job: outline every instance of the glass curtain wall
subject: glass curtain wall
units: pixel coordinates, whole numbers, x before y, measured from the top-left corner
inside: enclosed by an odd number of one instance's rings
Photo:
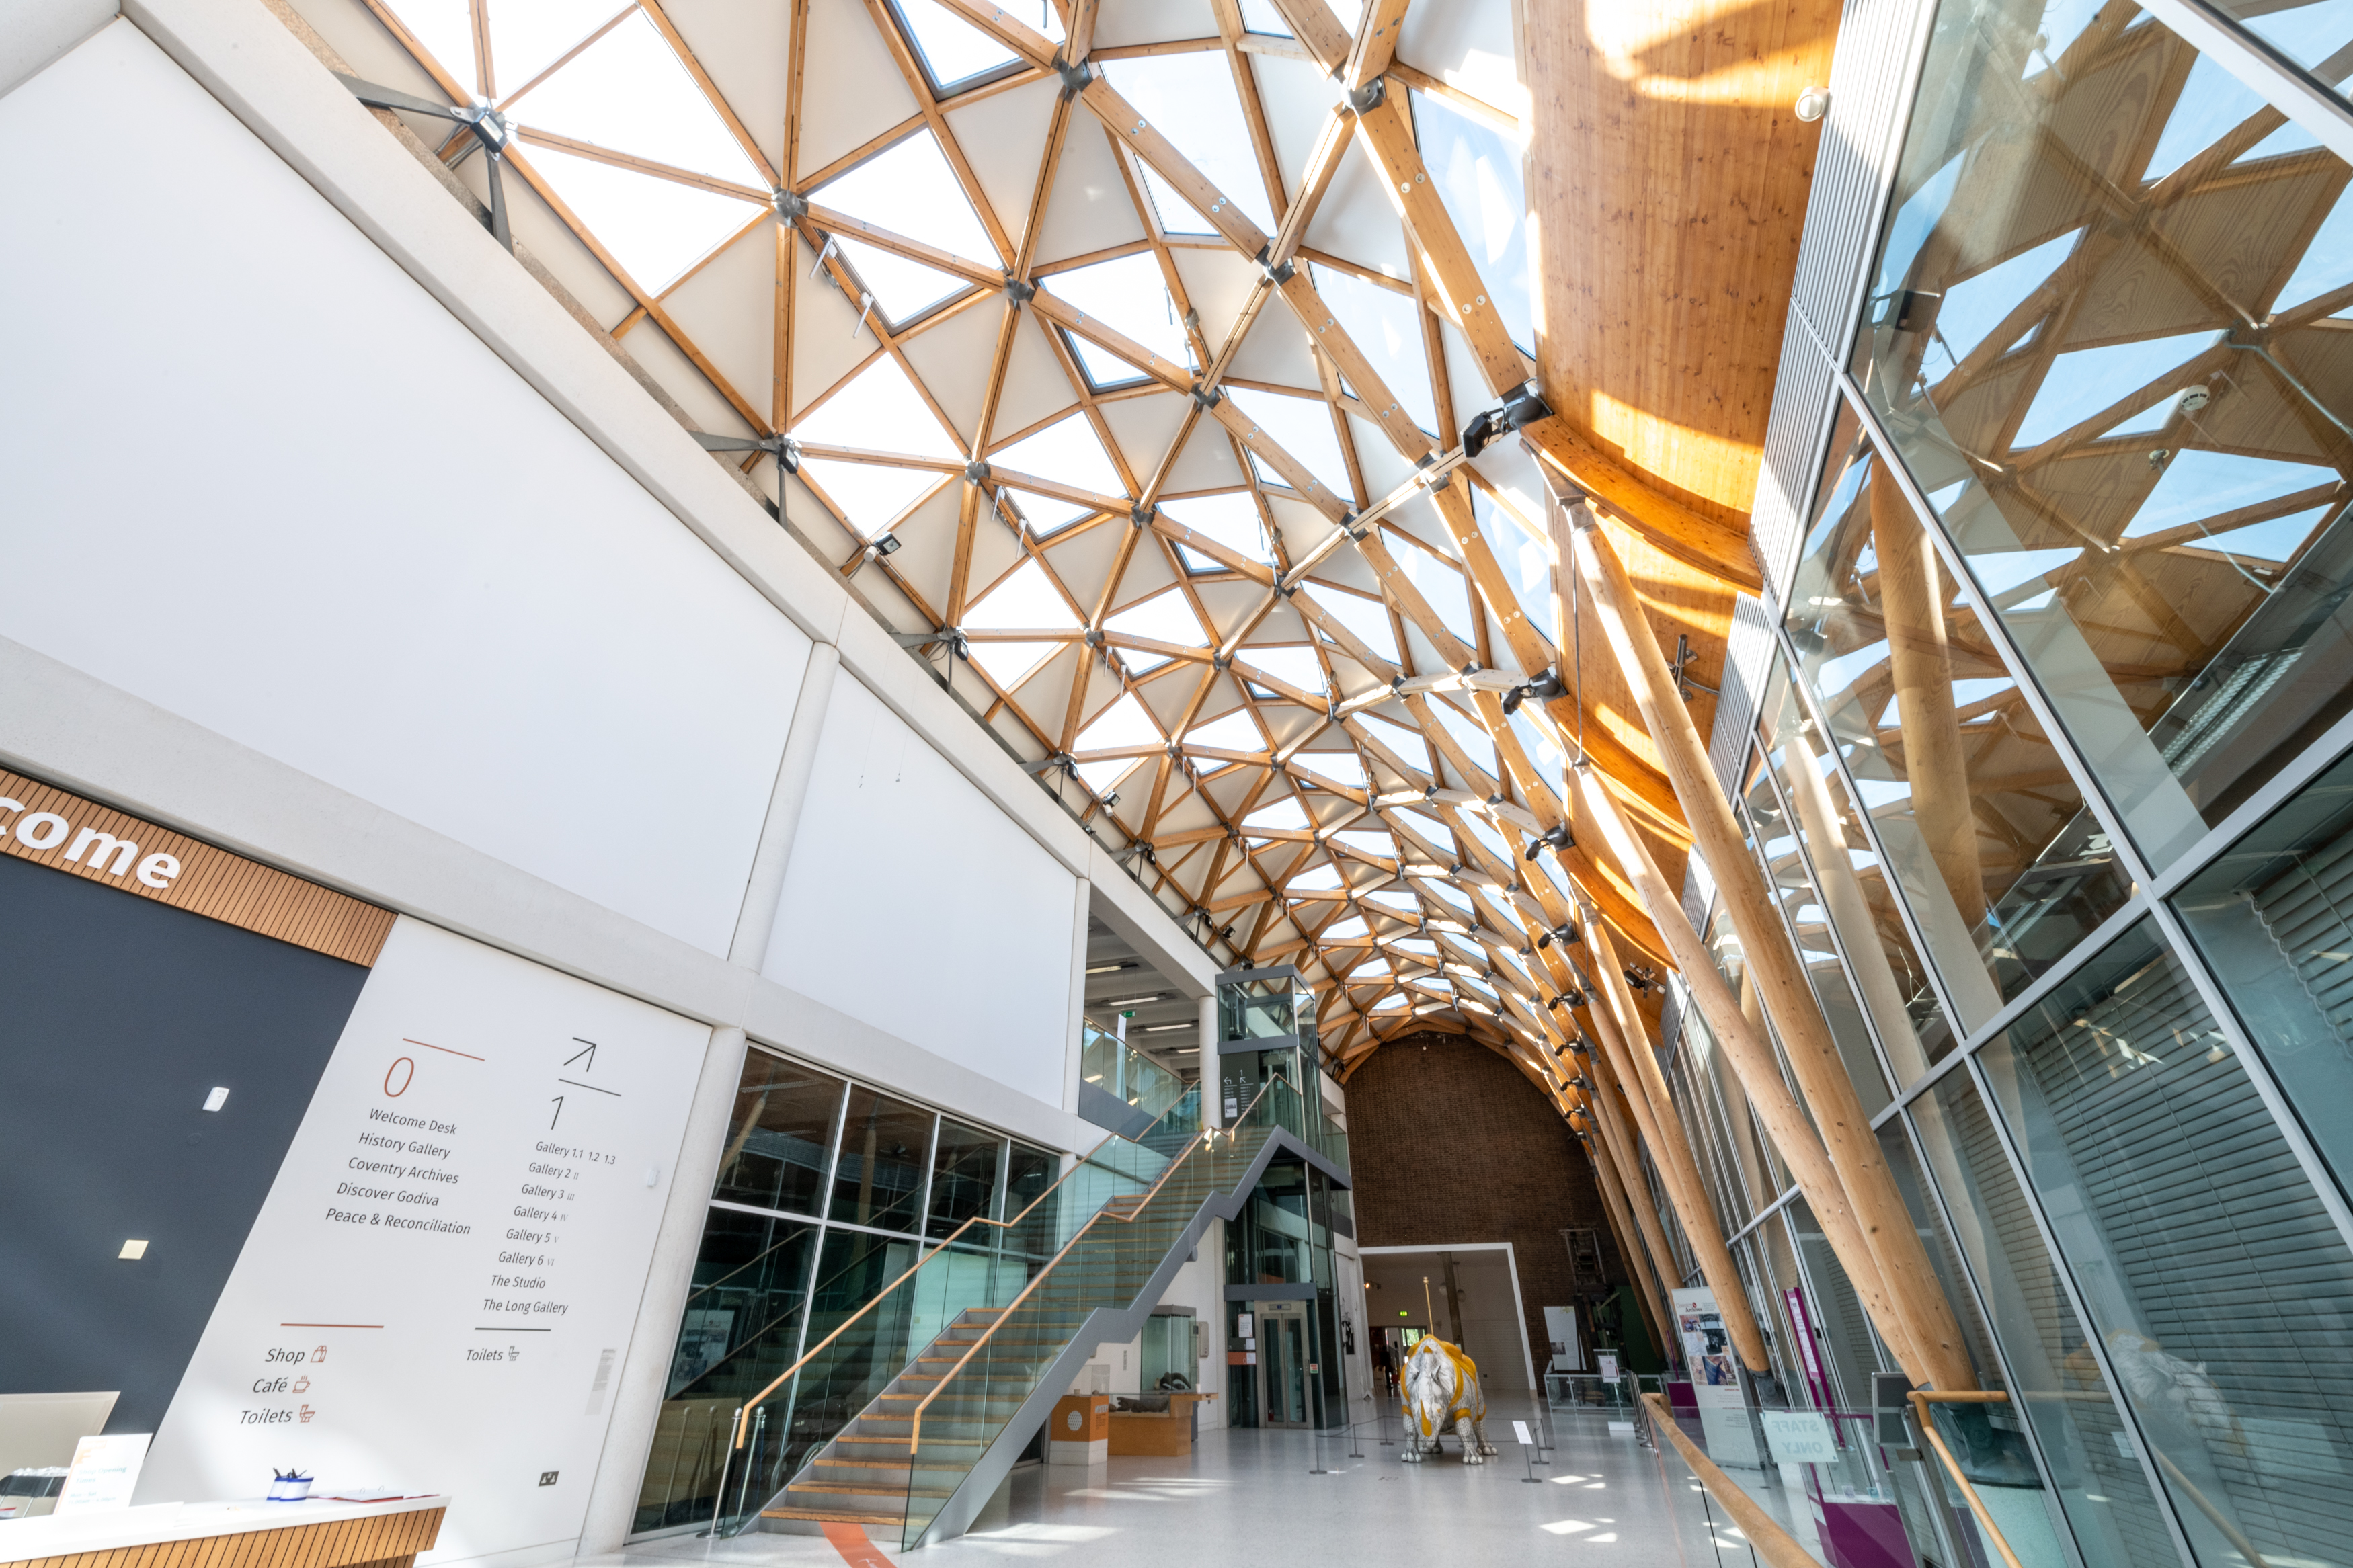
[[[924,1250],[974,1217],[1006,1218],[1045,1191],[1060,1169],[1056,1154],[754,1047],[746,1054],[634,1521],[638,1533],[705,1525],[718,1506],[738,1410],[920,1259]],[[855,1411],[829,1393],[896,1373],[897,1368],[844,1368],[834,1356],[822,1370],[825,1387],[797,1391],[763,1407],[791,1425],[781,1463],[787,1473]]]
[[[1935,1419],[2024,1559],[2098,1568],[2353,1568],[2353,4],[2194,0],[2196,39],[2129,4],[2088,0],[1947,0],[1940,5],[1837,390],[1733,803],[1986,1387],[2010,1401]],[[1889,1357],[1704,1022],[1682,1007],[1670,1077],[1790,1404],[1862,1409]],[[1978,1561],[1957,1493],[1898,1490],[1918,1559]],[[1706,939],[1750,1017],[1742,955],[1716,910]]]

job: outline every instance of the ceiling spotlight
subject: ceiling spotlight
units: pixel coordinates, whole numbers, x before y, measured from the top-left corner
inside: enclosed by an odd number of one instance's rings
[[[1514,713],[1523,702],[1532,697],[1540,700],[1548,700],[1561,695],[1565,689],[1555,671],[1546,669],[1531,680],[1514,687],[1505,692],[1502,699],[1503,710],[1507,715]]]
[[[1580,939],[1580,934],[1574,922],[1565,922],[1539,935],[1536,945],[1540,948],[1546,948],[1556,942],[1565,946],[1573,944]]]
[[[902,546],[902,542],[894,532],[886,532],[877,536],[871,541],[871,548],[876,556],[886,556],[896,552]]]
[[[1656,972],[1651,967],[1629,965],[1622,970],[1628,985],[1638,994],[1646,994],[1657,984]]]
[[[1570,826],[1564,821],[1531,839],[1525,848],[1524,858],[1533,863],[1544,847],[1550,847],[1556,854],[1574,845],[1575,841]]]
[[[1558,999],[1562,1004],[1574,1009],[1585,1006],[1588,1001],[1586,994],[1581,989],[1573,988],[1561,995]],[[1581,1046],[1573,1046],[1572,1048],[1582,1048]]]

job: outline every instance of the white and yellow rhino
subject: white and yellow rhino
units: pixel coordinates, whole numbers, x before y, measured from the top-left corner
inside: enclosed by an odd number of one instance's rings
[[[1412,1464],[1440,1452],[1440,1435],[1451,1427],[1462,1444],[1464,1464],[1478,1465],[1497,1452],[1482,1435],[1486,1404],[1475,1363],[1458,1346],[1427,1335],[1417,1342],[1407,1362],[1403,1381],[1407,1436],[1403,1459]]]

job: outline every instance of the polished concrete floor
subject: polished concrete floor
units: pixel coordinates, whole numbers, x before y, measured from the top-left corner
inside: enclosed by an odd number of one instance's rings
[[[1206,1432],[1190,1459],[1116,1458],[1099,1468],[1030,1467],[1016,1471],[1005,1518],[920,1555],[933,1568],[1056,1557],[1126,1568],[1198,1568],[1204,1563],[1346,1563],[1352,1568],[1555,1563],[1588,1568],[1749,1568],[1751,1552],[1671,1451],[1662,1457],[1609,1429],[1602,1415],[1567,1413],[1556,1421],[1548,1464],[1535,1467],[1514,1439],[1513,1417],[1528,1418],[1527,1405],[1497,1403],[1486,1428],[1499,1453],[1484,1467],[1464,1467],[1451,1443],[1440,1459],[1406,1466],[1366,1424],[1356,1458],[1348,1441],[1274,1429]],[[877,1568],[902,1553],[843,1530],[840,1543],[820,1537],[761,1534],[714,1542],[686,1536],[647,1542],[617,1555],[583,1560],[580,1568],[677,1568],[692,1562],[755,1568]],[[1759,1476],[1756,1490],[1779,1514],[1779,1489]]]

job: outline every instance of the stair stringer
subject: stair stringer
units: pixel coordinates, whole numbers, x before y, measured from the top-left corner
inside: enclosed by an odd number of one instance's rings
[[[944,1502],[916,1545],[937,1544],[964,1533],[1006,1479],[1019,1455],[1079,1371],[1103,1342],[1121,1342],[1138,1335],[1170,1283],[1214,1220],[1234,1220],[1278,1154],[1300,1155],[1320,1169],[1329,1168],[1324,1158],[1282,1128],[1271,1132],[1232,1192],[1206,1197],[1139,1293],[1126,1308],[1096,1308],[1081,1324],[1062,1352],[1048,1365],[1030,1394]]]

